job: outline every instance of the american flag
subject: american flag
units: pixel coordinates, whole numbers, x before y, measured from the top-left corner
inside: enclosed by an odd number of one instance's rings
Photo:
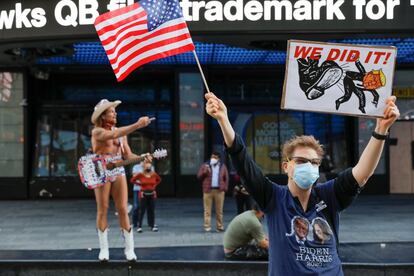
[[[106,52],[111,65],[118,81],[122,81],[126,77],[135,69],[144,64],[158,59],[194,50],[194,46],[181,10],[178,0],[142,0],[133,4],[98,16],[94,24],[99,37]]]

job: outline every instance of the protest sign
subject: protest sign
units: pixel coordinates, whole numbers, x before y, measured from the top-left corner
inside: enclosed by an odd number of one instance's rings
[[[391,94],[396,55],[396,47],[355,45],[289,40],[288,45],[285,78],[281,105],[281,109],[286,109],[332,113],[361,116],[382,117],[385,106],[385,101]]]

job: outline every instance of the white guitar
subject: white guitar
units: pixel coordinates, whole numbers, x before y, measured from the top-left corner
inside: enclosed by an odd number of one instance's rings
[[[107,181],[107,175],[109,171],[115,168],[127,165],[139,163],[145,159],[146,155],[142,155],[136,158],[126,160],[118,161],[114,163],[108,163],[106,160],[107,157],[101,155],[95,154],[88,154],[81,157],[78,162],[78,170],[81,181],[86,188],[90,189],[94,189],[98,187],[103,186]],[[151,155],[155,159],[159,159],[167,157],[167,149],[156,149]]]

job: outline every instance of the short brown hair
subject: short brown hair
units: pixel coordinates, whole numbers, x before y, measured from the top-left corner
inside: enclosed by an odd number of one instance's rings
[[[302,135],[300,136],[296,136],[292,138],[284,143],[282,152],[283,156],[283,160],[286,161],[292,157],[292,155],[296,148],[301,147],[306,147],[314,149],[320,158],[322,158],[324,154],[323,146],[312,135]]]

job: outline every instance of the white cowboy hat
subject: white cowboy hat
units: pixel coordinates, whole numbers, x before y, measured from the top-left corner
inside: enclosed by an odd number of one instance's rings
[[[96,124],[97,119],[99,118],[101,114],[111,107],[117,107],[120,103],[121,105],[121,101],[117,100],[113,102],[111,102],[106,99],[102,99],[94,108],[94,111],[91,117],[91,122],[94,124]]]

